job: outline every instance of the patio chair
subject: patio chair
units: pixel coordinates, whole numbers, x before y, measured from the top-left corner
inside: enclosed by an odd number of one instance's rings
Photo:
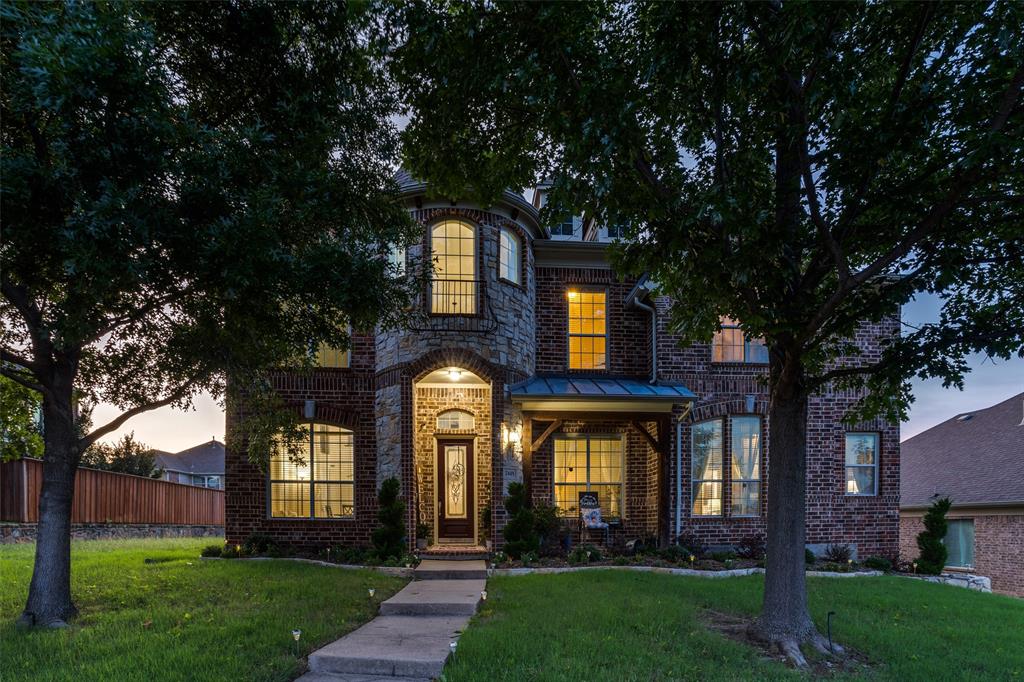
[[[604,534],[605,545],[607,545],[609,540],[609,523],[602,520],[599,499],[597,494],[592,492],[579,492],[580,528],[581,542],[585,531],[588,535],[594,531],[601,530]]]

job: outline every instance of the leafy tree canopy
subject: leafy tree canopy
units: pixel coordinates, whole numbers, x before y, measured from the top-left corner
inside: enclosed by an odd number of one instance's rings
[[[0,462],[27,457],[40,457],[43,452],[43,443],[40,431],[39,419],[40,399],[38,394],[7,378],[0,376]]]
[[[157,464],[154,451],[151,447],[135,439],[134,432],[123,435],[122,439],[113,444],[101,442],[93,443],[83,454],[79,466],[94,468],[114,472],[154,478],[160,478],[162,471]]]

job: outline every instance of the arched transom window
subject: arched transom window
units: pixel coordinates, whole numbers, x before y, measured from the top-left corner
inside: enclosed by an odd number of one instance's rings
[[[437,426],[438,430],[471,430],[475,428],[475,418],[471,413],[461,410],[454,409],[445,411],[439,414],[437,420]]]
[[[455,220],[444,220],[431,228],[431,253],[434,268],[431,292],[431,314],[472,315],[476,313],[478,288],[476,262],[476,236],[474,228],[466,222]]]
[[[277,444],[270,461],[270,515],[275,518],[315,518],[324,519],[349,517],[354,514],[354,465],[353,432],[341,427],[320,423],[310,423],[302,426],[303,439],[289,447],[282,442]]]

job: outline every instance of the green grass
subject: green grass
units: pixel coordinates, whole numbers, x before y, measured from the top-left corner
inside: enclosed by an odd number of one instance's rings
[[[760,610],[763,576],[715,580],[619,571],[595,571],[568,574],[491,578],[486,602],[459,644],[457,655],[445,669],[445,682],[513,680],[776,680],[809,678],[777,662],[764,659],[755,649],[708,630],[698,618],[704,609],[751,616]],[[813,617],[824,633],[826,612],[834,610],[833,633],[837,642],[854,647],[870,659],[869,680],[1024,680],[1024,600],[894,577],[850,579],[809,578],[809,597]]]
[[[182,539],[73,542],[72,549],[72,591],[81,615],[70,629],[54,631],[24,631],[12,625],[24,605],[31,573],[34,545],[0,545],[0,677],[4,680],[290,680],[301,672],[290,630],[302,629],[300,648],[302,656],[373,618],[378,606],[369,602],[367,587],[376,587],[375,603],[387,598],[403,586],[404,581],[368,571],[343,570],[287,561],[201,561],[198,557],[201,547],[217,539]],[[164,560],[158,563],[144,564],[146,557]]]

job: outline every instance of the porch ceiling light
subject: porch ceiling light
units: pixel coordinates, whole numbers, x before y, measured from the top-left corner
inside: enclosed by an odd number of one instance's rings
[[[447,373],[449,378],[454,381],[460,381],[462,374],[462,370],[455,367],[453,367],[448,369]]]

